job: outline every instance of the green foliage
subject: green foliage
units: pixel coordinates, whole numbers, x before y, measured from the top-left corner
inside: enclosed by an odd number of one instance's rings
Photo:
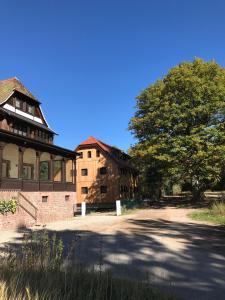
[[[13,199],[10,200],[0,200],[0,214],[1,214],[5,215],[3,214],[9,213],[9,212],[14,214],[16,212],[18,205],[17,201]]]
[[[142,202],[141,204],[140,200],[131,199],[127,199],[125,200],[121,200],[121,210],[123,215],[126,214],[136,213],[135,212],[136,210],[142,207]]]
[[[214,61],[206,62],[200,59],[196,59],[192,62],[185,62],[171,69],[167,75],[162,79],[151,85],[140,94],[137,98],[137,112],[130,122],[130,129],[138,140],[138,142],[131,151],[134,155],[142,160],[142,173],[146,175],[146,169],[153,168],[158,175],[157,181],[161,182],[169,178],[174,182],[191,182],[193,194],[196,190],[201,192],[214,185],[220,180],[221,170],[225,163],[225,69],[221,67]],[[153,179],[148,177],[149,182]]]

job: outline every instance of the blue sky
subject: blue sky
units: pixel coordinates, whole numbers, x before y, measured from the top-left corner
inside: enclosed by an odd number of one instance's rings
[[[0,14],[1,42],[0,53],[0,79],[16,76],[25,84],[42,103],[42,107],[49,124],[59,135],[55,140],[55,144],[73,149],[81,141],[92,135],[106,142],[126,150],[135,142],[131,134],[127,129],[129,121],[135,110],[135,97],[146,87],[164,75],[173,66],[184,60],[191,60],[196,56],[208,60],[214,59],[224,67],[225,55],[225,0],[210,0],[169,0],[160,1],[142,0],[60,0],[2,0]]]

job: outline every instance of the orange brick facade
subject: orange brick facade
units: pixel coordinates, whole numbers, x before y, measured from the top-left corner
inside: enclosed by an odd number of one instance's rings
[[[119,199],[130,199],[134,197],[135,188],[137,187],[137,178],[134,174],[133,170],[129,165],[129,163],[118,159],[114,159],[113,153],[109,153],[108,149],[113,151],[114,148],[105,144],[97,140],[95,141],[100,142],[94,144],[95,140],[94,138],[88,139],[85,144],[79,145],[75,150],[83,156],[77,159],[76,164],[77,202],[79,203],[83,202],[92,203],[112,203]],[[105,175],[101,170],[105,168]],[[89,140],[92,144],[89,144]],[[103,148],[101,148],[101,144]]]

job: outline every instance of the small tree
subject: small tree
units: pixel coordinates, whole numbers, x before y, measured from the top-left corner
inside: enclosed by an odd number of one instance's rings
[[[143,158],[147,156],[149,161],[155,162],[155,164],[161,168],[160,172],[166,174],[175,180],[180,181],[187,181],[191,183],[192,189],[193,199],[198,200],[202,198],[205,190],[213,185],[220,180],[221,168],[224,164],[225,160],[225,69],[221,67],[214,61],[206,62],[200,59],[196,59],[192,62],[185,62],[171,69],[167,75],[162,79],[151,85],[140,94],[137,98],[137,112],[130,122],[130,128],[139,142],[134,146],[132,151],[138,156]]]

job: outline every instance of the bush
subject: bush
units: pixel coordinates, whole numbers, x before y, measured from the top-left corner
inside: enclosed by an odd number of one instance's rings
[[[140,201],[133,199],[129,200],[121,200],[121,204],[122,208],[127,209],[133,209],[139,207],[140,207],[141,203]]]
[[[0,200],[0,213],[4,215],[4,214],[9,213],[9,212],[14,214],[16,212],[18,205],[17,201],[13,199],[9,200]]]

